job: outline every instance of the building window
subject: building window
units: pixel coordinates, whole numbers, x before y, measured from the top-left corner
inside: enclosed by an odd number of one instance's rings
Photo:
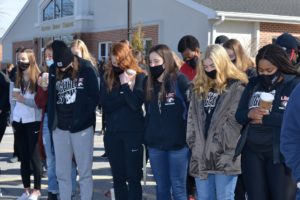
[[[61,16],[61,10],[62,12],[61,5],[61,0],[53,0],[55,9],[54,12],[55,19],[62,17]]]
[[[112,42],[100,42],[98,46],[98,57],[99,61],[103,61],[107,62],[109,58],[110,54],[111,46],[112,46]]]
[[[54,2],[52,1],[51,0],[45,8],[44,7],[43,14],[43,20],[45,21],[54,19]]]
[[[72,0],[51,0],[43,10],[43,21],[45,21],[59,18],[73,15],[74,11],[74,4]]]
[[[62,0],[62,5],[61,3],[62,7],[62,17],[68,16],[72,16],[74,12],[73,10],[74,10],[73,2],[70,0]]]

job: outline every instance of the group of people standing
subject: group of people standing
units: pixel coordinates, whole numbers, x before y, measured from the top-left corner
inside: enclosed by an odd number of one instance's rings
[[[41,180],[41,166],[38,142],[41,134],[46,154],[48,170],[48,199],[57,199],[58,192],[61,200],[70,200],[76,188],[76,174],[78,170],[81,200],[91,200],[93,196],[92,166],[93,160],[93,135],[95,127],[96,107],[101,106],[105,119],[104,144],[112,172],[116,200],[142,200],[142,192],[143,144],[147,147],[147,153],[156,184],[156,199],[161,200],[193,200],[231,200],[235,199],[264,200],[291,200],[296,198],[298,173],[293,172],[294,178],[289,167],[298,167],[287,154],[292,152],[288,147],[290,136],[284,134],[290,130],[286,120],[286,129],[281,130],[285,111],[292,92],[299,82],[299,73],[293,62],[295,53],[291,56],[279,44],[270,44],[260,48],[254,62],[246,53],[238,40],[222,38],[220,44],[209,45],[202,55],[199,43],[195,37],[188,35],[180,39],[177,49],[184,59],[181,63],[166,44],[158,44],[151,48],[148,57],[148,66],[141,68],[130,46],[123,42],[115,43],[111,48],[109,61],[101,73],[97,70],[95,61],[82,41],[76,39],[69,48],[63,41],[54,41],[45,48],[43,73],[39,69],[32,50],[23,48],[18,55],[17,74],[11,94],[12,113],[17,145],[21,163],[21,175],[25,191],[18,200],[34,200],[40,198]],[[277,40],[283,44],[291,35],[284,34]],[[34,176],[34,189],[30,190],[30,175],[32,171]],[[3,107],[0,101],[0,116]],[[268,101],[262,98],[268,95]]]

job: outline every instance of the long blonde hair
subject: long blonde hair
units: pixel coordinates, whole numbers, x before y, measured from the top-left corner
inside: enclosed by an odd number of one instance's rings
[[[35,55],[33,51],[33,50],[24,48],[19,53],[19,54],[24,53],[26,54],[29,60],[29,66],[28,70],[29,78],[29,88],[28,88],[31,93],[34,93],[36,90],[36,85],[38,77],[40,73],[40,71],[36,61]],[[18,66],[17,70],[16,81],[16,86],[17,88],[21,88],[24,86],[22,85],[23,79],[23,73]]]
[[[211,45],[207,47],[207,48],[202,62],[198,68],[196,76],[194,80],[194,91],[198,97],[202,99],[207,97],[210,89],[215,89],[219,94],[223,93],[226,89],[228,85],[228,80],[239,80],[244,83],[248,83],[247,77],[245,73],[235,67],[235,66],[231,61],[225,49],[220,45]],[[203,60],[210,58],[214,65],[217,72],[216,79],[213,80],[207,77],[203,65]]]
[[[97,65],[96,59],[92,56],[88,49],[86,45],[82,40],[78,39],[75,40],[71,42],[73,43],[71,43],[70,48],[75,47],[79,48],[82,54],[82,58],[91,62],[92,65],[95,66]]]

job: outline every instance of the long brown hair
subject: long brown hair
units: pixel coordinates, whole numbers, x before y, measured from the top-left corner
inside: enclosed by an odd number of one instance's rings
[[[36,86],[38,77],[40,73],[40,71],[36,61],[35,55],[32,49],[29,49],[25,48],[21,50],[20,49],[19,55],[23,53],[25,53],[27,56],[30,64],[28,69],[26,69],[30,71],[28,71],[29,79],[29,92],[34,93],[36,90]],[[23,86],[22,82],[24,81],[23,78],[23,73],[18,67],[17,71],[16,82],[16,87],[19,88],[24,89]]]
[[[169,47],[168,46],[163,44],[160,44],[155,46],[149,51],[149,55],[154,52],[158,54],[163,60],[164,61],[163,66],[164,64],[165,70],[163,80],[160,92],[159,93],[159,100],[163,100],[166,95],[166,85],[168,82],[172,84],[174,84],[177,78],[177,75],[179,67],[174,59],[173,54]],[[150,68],[148,68],[148,72],[149,76],[147,80],[146,97],[147,101],[148,101],[152,100],[152,96],[154,92],[153,81],[154,81],[152,77],[151,76]]]
[[[234,63],[236,67],[244,72],[245,72],[250,68],[252,67],[255,68],[255,64],[251,58],[247,55],[241,44],[238,40],[234,39],[230,39],[223,44],[223,47],[226,49],[230,49],[234,52],[236,57],[236,61]]]
[[[138,66],[137,60],[133,57],[132,52],[129,48],[128,45],[121,43],[115,43],[112,47],[111,52],[111,56],[115,56],[118,66],[124,70],[131,69],[135,70],[138,73],[136,74],[143,73],[142,69]],[[112,63],[111,58],[107,66],[104,76],[104,78],[107,84],[109,91],[111,91],[113,87],[117,84],[118,84],[118,77],[115,76],[115,74],[113,70]]]

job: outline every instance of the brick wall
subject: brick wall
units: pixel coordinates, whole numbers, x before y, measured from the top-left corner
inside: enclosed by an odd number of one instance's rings
[[[300,25],[287,24],[271,23],[260,23],[260,47],[264,46],[264,45],[272,43],[272,39],[275,38],[276,38],[284,32],[288,32],[297,37],[300,37]]]
[[[106,42],[110,41],[113,42],[117,42],[123,39],[127,39],[127,29],[121,29],[117,30],[114,30],[101,32],[91,33],[77,33],[75,34],[76,36],[84,41],[88,47],[90,51],[94,56],[96,58],[98,58],[98,46],[99,42]],[[153,25],[151,26],[146,26],[142,29],[144,33],[144,38],[151,38],[153,42],[153,46],[154,45],[158,44],[158,38],[159,26],[157,25]]]
[[[80,33],[74,33],[74,38],[79,38],[83,40],[84,41],[95,58],[98,58],[98,46],[99,42],[106,42],[108,41],[113,42],[117,42],[123,39],[127,39],[127,29],[118,29],[120,30],[115,30],[100,32],[90,33],[86,32]],[[36,55],[37,63],[42,63],[40,62],[41,58],[41,51],[40,53],[41,45],[41,38],[34,38],[31,40],[14,42],[13,45],[12,53],[13,57],[12,63],[15,63],[16,58],[15,57],[15,53],[17,49],[17,48],[21,47],[30,48],[34,49],[35,55]],[[148,38],[152,39],[153,45],[156,45],[158,42],[158,35],[159,29],[158,25],[150,25],[152,26],[147,26],[143,27],[144,37],[144,38]]]

